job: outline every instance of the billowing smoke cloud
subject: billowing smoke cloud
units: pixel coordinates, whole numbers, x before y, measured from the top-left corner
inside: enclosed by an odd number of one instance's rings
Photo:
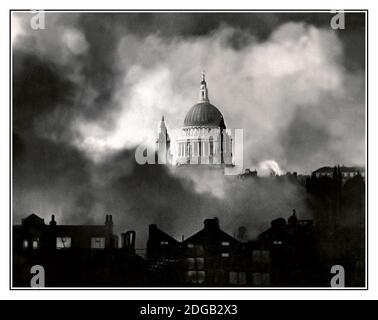
[[[112,213],[121,228],[134,228],[142,234],[149,223],[158,223],[177,236],[197,230],[205,217],[218,216],[226,229],[231,233],[240,225],[248,225],[251,237],[269,225],[270,220],[280,215],[288,215],[293,207],[308,216],[303,188],[284,180],[278,183],[271,179],[242,181],[216,176],[212,173],[187,175],[174,169],[161,166],[138,166],[134,159],[134,148],[154,137],[159,119],[164,113],[173,141],[177,134],[187,111],[196,102],[201,71],[206,70],[211,102],[222,111],[228,127],[244,130],[244,162],[246,166],[280,173],[288,170],[308,173],[320,166],[340,163],[359,165],[364,164],[364,73],[360,59],[346,54],[345,46],[350,43],[326,25],[308,23],[305,16],[281,18],[277,15],[256,15],[239,19],[221,16],[215,24],[213,15],[205,27],[196,15],[175,15],[167,20],[156,15],[62,14],[46,13],[46,30],[30,30],[30,14],[16,14],[12,24],[15,29],[13,54],[14,90],[14,207],[15,219],[33,211],[43,216],[55,213],[62,222],[101,222],[105,213]]]
[[[180,127],[187,111],[197,100],[199,77],[202,68],[206,69],[211,100],[223,113],[229,128],[242,128],[244,132],[244,143],[245,165],[256,166],[258,162],[271,158],[276,160],[284,168],[295,169],[307,173],[321,165],[338,163],[347,161],[352,164],[363,164],[364,118],[364,74],[347,72],[343,66],[343,51],[342,44],[334,32],[328,29],[320,29],[301,23],[286,23],[276,29],[266,41],[259,43],[251,36],[248,44],[238,50],[230,45],[230,41],[235,35],[236,29],[224,26],[207,36],[191,39],[166,39],[153,34],[143,38],[130,34],[121,38],[117,50],[117,60],[120,70],[124,70],[122,81],[118,83],[114,95],[118,109],[113,116],[117,118],[113,127],[104,129],[101,123],[85,121],[77,124],[78,135],[85,137],[78,147],[84,150],[91,150],[101,144],[112,147],[132,147],[155,134],[158,121],[164,113],[170,129]]]

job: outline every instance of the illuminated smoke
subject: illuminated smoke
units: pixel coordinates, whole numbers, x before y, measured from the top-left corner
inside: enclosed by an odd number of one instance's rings
[[[277,162],[273,160],[267,160],[260,162],[258,165],[258,174],[262,176],[269,176],[280,175],[283,173],[282,172]]]

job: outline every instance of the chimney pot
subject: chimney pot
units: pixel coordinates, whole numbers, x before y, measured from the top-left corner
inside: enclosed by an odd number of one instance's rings
[[[211,219],[207,219],[204,221],[204,225],[206,229],[207,228],[219,229],[219,222],[218,218],[213,218]]]
[[[52,214],[50,223],[48,224],[52,225],[56,225],[55,216],[56,215]]]

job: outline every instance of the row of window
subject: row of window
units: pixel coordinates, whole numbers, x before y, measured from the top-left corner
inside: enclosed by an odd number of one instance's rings
[[[267,250],[253,250],[252,252],[253,260],[254,262],[261,263],[269,263],[270,261],[270,252]],[[204,250],[202,245],[195,245],[192,243],[187,243],[187,247],[191,256],[202,258],[200,257],[203,256]],[[226,241],[222,241],[220,245],[226,248],[230,246],[230,242]],[[230,253],[228,252],[222,252],[221,255],[222,258],[226,258],[230,257]],[[164,240],[165,241],[160,241],[160,245],[162,246],[166,246],[170,243],[169,242]],[[282,241],[275,241],[274,244],[278,245],[282,245]]]
[[[188,270],[192,270],[194,269],[199,270],[203,270],[205,267],[205,261],[204,257],[190,257],[185,259],[186,269]],[[226,258],[230,257],[230,254],[228,253],[223,253],[222,252],[221,257]]]
[[[187,283],[200,284],[204,283],[206,274],[205,271],[187,271],[185,275],[185,280]]]
[[[206,272],[197,270],[193,271],[191,270],[186,272],[185,279],[187,283],[197,284],[201,284],[205,282],[206,278]],[[229,284],[238,285],[247,285],[247,276],[246,272],[240,272],[232,271],[228,273],[228,280]],[[255,286],[270,286],[270,273],[259,273],[257,272],[252,274],[252,284]]]
[[[196,245],[196,246],[192,243],[188,243],[186,247],[191,249],[196,247],[199,248],[199,247],[203,248],[203,246],[201,245]],[[226,241],[222,242],[221,241],[221,245],[225,247],[226,247],[230,246],[230,242]],[[160,240],[160,245],[168,245],[169,243],[170,242],[166,240],[162,240],[161,242]]]
[[[36,240],[31,241],[31,248],[34,249],[38,249],[39,247],[39,241],[38,239]],[[24,249],[29,248],[29,242],[28,240],[24,240],[23,243],[23,247]]]
[[[253,257],[253,261],[257,263],[270,263],[270,252],[266,250],[254,250],[252,253]],[[221,255],[222,258],[228,258],[230,257],[230,253],[228,252],[222,252]],[[191,261],[191,259],[204,259],[201,257],[196,256],[198,257],[196,258],[187,258],[188,261]],[[203,253],[202,250],[201,253]]]
[[[186,269],[189,270],[203,270],[205,267],[205,261],[203,257],[199,257],[195,258],[188,258],[185,260],[186,264]]]
[[[252,253],[252,257],[254,262],[259,263],[269,263],[270,261],[270,251],[266,250],[253,250]]]
[[[57,237],[56,240],[56,249],[59,249],[58,250],[71,248],[72,242],[71,237]],[[105,247],[105,238],[103,237],[92,237],[91,240],[91,248],[96,249],[104,249]],[[31,241],[27,240],[23,240],[23,247],[24,249],[28,249],[29,247],[35,250],[39,248],[39,240],[38,238]]]
[[[355,172],[343,172],[342,175],[344,177],[354,177],[359,173]],[[326,173],[320,172],[322,173],[317,173],[316,176],[319,177],[329,176],[329,177],[333,176],[333,172],[324,172]],[[365,174],[364,172],[363,172],[360,173],[364,178]]]
[[[202,245],[195,245],[192,243],[187,243],[187,248],[192,248],[201,246],[202,248]],[[230,246],[230,242],[226,241],[222,241],[224,242],[221,242],[221,245],[226,247]]]

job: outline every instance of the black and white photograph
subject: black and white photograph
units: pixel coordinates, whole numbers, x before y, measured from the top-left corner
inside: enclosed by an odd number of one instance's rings
[[[367,89],[367,10],[259,10],[138,10],[69,11],[69,10],[11,10],[10,15],[10,149],[11,153],[10,264],[10,289],[65,289],[236,289],[367,289],[367,231],[368,223],[367,200],[368,171],[367,158]]]

